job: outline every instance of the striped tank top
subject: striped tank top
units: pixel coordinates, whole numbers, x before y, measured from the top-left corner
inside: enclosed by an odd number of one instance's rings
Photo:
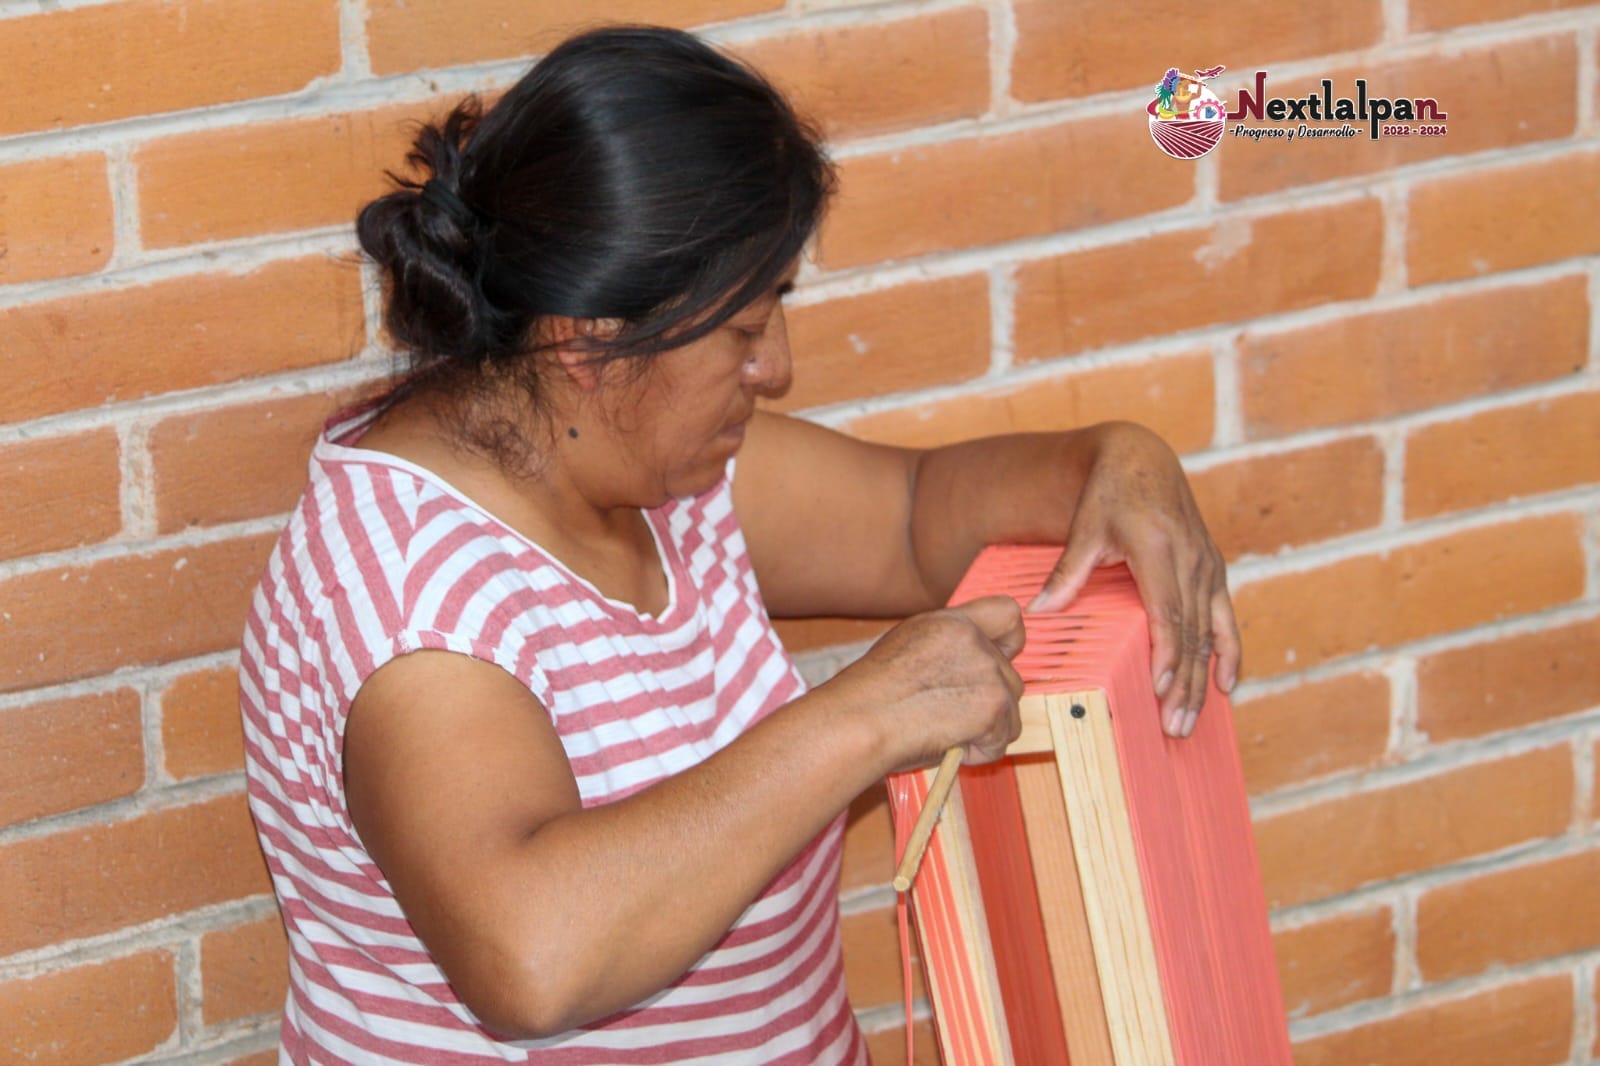
[[[342,786],[342,742],[350,704],[364,680],[396,654],[440,648],[495,663],[523,682],[548,710],[569,758],[585,807],[619,800],[702,761],[805,688],[766,616],[731,502],[733,465],[710,491],[645,512],[669,583],[669,606],[656,618],[614,601],[421,466],[353,445],[372,417],[360,410],[331,420],[312,453],[309,485],[274,550],[252,601],[241,651],[240,685],[249,801],[287,931],[291,965],[279,1057],[284,1062],[619,1064],[644,1063],[865,1063],[867,1055],[843,988],[837,904],[842,814],[778,875],[711,951],[669,987],[629,1010],[555,1037],[508,1043],[488,1033],[459,1000],[411,927],[350,822]]]

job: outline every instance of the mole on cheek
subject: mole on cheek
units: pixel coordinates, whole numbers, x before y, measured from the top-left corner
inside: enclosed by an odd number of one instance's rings
[[[569,438],[577,439],[579,435],[579,430],[575,427],[569,427],[567,431]]]

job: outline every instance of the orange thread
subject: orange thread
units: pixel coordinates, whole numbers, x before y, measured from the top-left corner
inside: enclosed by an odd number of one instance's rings
[[[1132,575],[1121,566],[1095,571],[1068,613],[1027,616],[1028,644],[1014,662],[1030,695],[1102,689],[1106,694],[1173,1049],[1178,1066],[1224,1066],[1241,1062],[1287,1066],[1292,1060],[1229,704],[1213,683],[1193,736],[1177,741],[1162,734],[1150,674],[1148,626]],[[1066,1053],[1039,916],[1039,903],[1014,777],[1005,763],[962,770],[961,791],[1005,1015],[1023,1022],[1008,1028],[1016,1063],[1062,1064]],[[914,888],[921,952],[942,1053],[960,1066],[994,1061],[987,1035],[985,1009],[955,904],[942,829],[934,834]],[[1006,546],[986,550],[971,568],[950,602],[1001,592],[1028,603],[1052,569],[1061,549],[1050,546]],[[907,833],[928,790],[921,772],[891,777],[891,802],[898,834]],[[912,1052],[909,931],[904,896],[899,902],[903,964],[906,968],[908,1064]]]

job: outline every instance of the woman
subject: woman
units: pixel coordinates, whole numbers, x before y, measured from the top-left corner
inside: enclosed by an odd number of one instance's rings
[[[956,744],[975,762],[997,758],[1017,730],[1019,611],[1005,598],[939,610],[983,543],[1049,539],[1069,546],[1040,607],[1062,606],[1096,563],[1128,558],[1156,621],[1154,655],[1168,732],[1191,730],[1217,634],[1219,683],[1231,688],[1239,653],[1222,568],[1170,449],[1131,424],[987,440],[925,452],[875,446],[755,409],[791,379],[782,300],[833,183],[814,136],[760,77],[683,33],[645,28],[596,31],[559,46],[481,118],[470,102],[421,134],[411,159],[432,175],[367,205],[358,236],[385,276],[387,325],[416,366],[382,402],[334,419],[315,449],[308,486],[253,601],[241,668],[251,801],[291,942],[291,984],[281,1043],[286,1061],[862,1063],[866,1051],[844,995],[835,904],[844,808],[891,769],[926,764]],[[836,679],[808,693],[773,632],[769,616],[910,616]]]

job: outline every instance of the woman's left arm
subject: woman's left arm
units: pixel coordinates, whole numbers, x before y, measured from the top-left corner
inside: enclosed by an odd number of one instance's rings
[[[869,444],[804,422],[770,414],[753,419],[734,481],[735,502],[767,605],[774,617],[831,614],[862,616],[903,615],[942,607],[979,551],[988,544],[1009,542],[1062,543],[1066,548],[1034,609],[1055,611],[1070,601],[1096,566],[1127,562],[1151,618],[1153,681],[1168,733],[1187,734],[1203,701],[1211,653],[1217,653],[1216,682],[1229,691],[1239,674],[1240,644],[1221,556],[1206,530],[1176,455],[1155,433],[1130,422],[1110,422],[1064,432],[1005,435],[920,451]]]

